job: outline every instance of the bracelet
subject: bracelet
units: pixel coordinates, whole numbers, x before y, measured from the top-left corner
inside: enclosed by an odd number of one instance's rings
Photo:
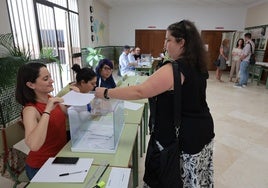
[[[43,112],[43,114],[51,115],[50,114],[49,112]]]
[[[104,91],[104,98],[106,99],[110,99],[108,96],[108,89],[107,87]]]

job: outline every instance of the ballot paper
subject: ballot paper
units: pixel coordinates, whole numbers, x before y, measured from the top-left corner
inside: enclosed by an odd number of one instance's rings
[[[79,158],[79,159],[76,164],[53,164],[52,161],[56,158],[49,158],[37,173],[32,179],[31,182],[78,182],[82,183],[85,179],[93,161],[93,159],[91,158]],[[62,176],[60,176],[60,174],[64,174],[66,173],[70,173],[70,175]],[[78,173],[75,172],[80,172]]]
[[[91,102],[94,98],[95,97],[93,93],[82,93],[76,92],[72,90],[62,97],[64,100],[63,104],[71,106],[82,106],[86,105]]]
[[[106,188],[127,188],[128,186],[130,175],[130,168],[121,168],[113,167],[110,174],[109,178],[106,185]]]

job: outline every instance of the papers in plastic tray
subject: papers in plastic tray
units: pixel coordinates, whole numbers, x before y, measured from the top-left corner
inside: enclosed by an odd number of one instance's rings
[[[49,158],[46,162],[32,179],[31,182],[80,182],[84,182],[84,181],[93,161],[93,159],[89,158],[79,158],[78,162],[74,165],[60,164],[52,164],[53,159],[55,158]],[[59,176],[60,174],[78,172],[78,171],[82,171],[84,172],[73,174],[72,174],[65,176]]]

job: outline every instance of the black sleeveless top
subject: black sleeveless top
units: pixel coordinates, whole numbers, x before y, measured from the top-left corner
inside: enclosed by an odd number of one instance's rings
[[[182,143],[182,150],[187,153],[192,154],[200,152],[204,146],[210,142],[214,136],[214,125],[213,120],[208,107],[206,100],[206,90],[208,74],[201,73],[190,65],[180,61],[178,64],[180,72],[184,75],[185,79],[182,88],[182,110],[181,108],[182,114],[181,113],[182,122],[180,128],[180,143]],[[150,103],[155,102],[155,125],[153,131],[155,138],[160,142],[163,147],[168,146],[175,138],[175,134],[173,122],[173,91],[167,91],[154,97],[150,99]]]

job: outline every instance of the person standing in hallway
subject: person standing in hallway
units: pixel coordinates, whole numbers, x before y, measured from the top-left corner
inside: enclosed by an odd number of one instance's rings
[[[178,152],[178,159],[180,159],[180,165],[173,168],[179,168],[181,174],[176,174],[176,181],[182,181],[184,187],[192,187],[190,188],[203,187],[210,188],[214,186],[213,173],[214,175],[213,164],[213,151],[214,123],[206,99],[207,80],[209,76],[206,65],[208,61],[205,48],[198,30],[192,22],[187,20],[183,20],[168,26],[165,39],[165,48],[170,58],[162,64],[160,68],[156,71],[144,82],[137,85],[126,87],[119,87],[111,89],[96,87],[95,97],[109,99],[135,100],[145,98],[155,98],[155,108],[154,127],[150,139],[148,147],[158,144],[164,148],[169,146],[176,137],[173,118],[174,108],[174,88],[175,84],[181,84],[181,90],[179,94],[181,97],[181,122],[179,132],[179,138],[181,145],[181,152]],[[166,176],[158,173],[160,165],[157,159],[154,164],[152,159],[158,156],[160,150],[154,150],[146,153],[146,164],[144,180],[145,182],[144,187],[166,187],[159,180],[161,176]],[[174,83],[174,76],[172,63],[178,63],[178,69],[174,69],[178,74],[181,79],[181,83]],[[151,185],[158,183],[158,186]]]
[[[230,75],[229,81],[232,82],[232,79],[235,71],[236,78],[235,81],[236,84],[238,82],[239,76],[240,62],[242,61],[240,60],[242,53],[242,51],[244,47],[244,39],[240,38],[237,42],[235,47],[233,48],[232,53],[232,62],[231,66]]]
[[[220,64],[221,65],[217,66],[216,71],[216,78],[219,82],[223,82],[222,78],[221,80],[222,73],[226,68],[226,61],[228,60],[229,50],[229,43],[230,43],[229,39],[224,39],[222,42],[221,46],[220,47],[220,53],[218,57],[219,60],[220,58]]]
[[[242,54],[240,58],[241,61],[240,66],[240,78],[239,83],[235,84],[234,87],[239,87],[237,88],[246,87],[247,85],[249,74],[249,60],[252,53],[254,53],[255,49],[255,45],[253,41],[251,39],[251,33],[247,33],[243,36],[245,37],[245,41],[246,45],[244,47],[242,51]]]

